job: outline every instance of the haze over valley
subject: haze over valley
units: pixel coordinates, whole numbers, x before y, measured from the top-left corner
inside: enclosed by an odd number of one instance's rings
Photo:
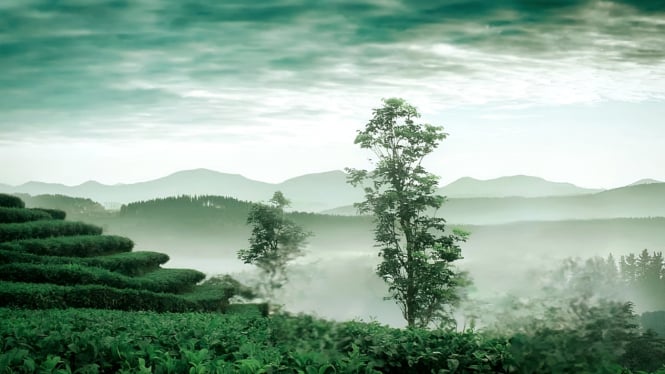
[[[466,178],[441,188],[440,192],[448,191],[448,199],[436,214],[446,219],[451,227],[460,228],[472,234],[463,247],[464,259],[459,262],[460,268],[469,272],[474,282],[470,292],[475,297],[487,298],[512,293],[529,293],[533,274],[555,269],[567,258],[605,257],[611,252],[616,258],[648,248],[659,251],[665,241],[665,183],[646,181],[610,190],[587,190],[570,184],[552,183],[535,177],[515,176],[485,182]],[[67,197],[56,194],[68,191],[60,186],[32,183],[16,188],[24,192],[30,186],[48,194],[33,196],[21,194],[27,205],[63,209],[73,219],[99,224],[107,233],[131,237],[142,250],[162,250],[171,257],[169,266],[200,269],[209,275],[228,273],[251,282],[253,269],[236,258],[237,250],[247,247],[251,228],[245,223],[252,201],[266,201],[273,188],[280,188],[291,196],[307,196],[307,202],[294,198],[294,207],[319,207],[351,202],[361,194],[345,182],[345,173],[335,172],[302,176],[277,185],[254,182],[238,176],[231,176],[231,180],[244,181],[244,185],[229,183],[227,174],[198,170],[179,173],[156,181],[138,185],[111,186],[89,193],[108,201],[121,196],[144,196],[154,192],[160,197],[122,205],[119,210],[108,210],[92,199]],[[402,322],[399,311],[393,303],[384,300],[386,286],[373,272],[379,260],[374,246],[372,217],[358,215],[355,207],[345,206],[319,213],[295,211],[288,214],[295,222],[314,234],[308,241],[306,256],[291,266],[292,278],[281,297],[289,310],[306,312],[337,319],[372,318],[399,326]],[[234,197],[209,195],[213,189]],[[455,192],[459,183],[466,187]]]

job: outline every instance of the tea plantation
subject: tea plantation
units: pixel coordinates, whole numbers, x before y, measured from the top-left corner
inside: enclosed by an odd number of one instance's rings
[[[0,373],[403,373],[664,373],[665,343],[652,333],[638,333],[623,317],[631,315],[630,307],[618,308],[607,316],[591,308],[588,321],[573,328],[537,328],[510,336],[492,333],[390,328],[374,323],[325,321],[304,315],[275,314],[268,316],[266,305],[229,304],[229,299],[241,290],[230,278],[216,283],[200,284],[205,274],[194,270],[161,268],[170,259],[165,254],[133,250],[133,242],[126,238],[102,234],[101,228],[83,223],[66,221],[63,212],[43,209],[25,209],[22,201],[14,196],[0,194]]]

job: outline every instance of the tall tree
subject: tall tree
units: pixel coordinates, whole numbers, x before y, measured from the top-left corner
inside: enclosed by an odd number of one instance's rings
[[[238,258],[245,263],[256,265],[261,270],[262,280],[260,286],[262,294],[271,301],[274,297],[274,292],[285,284],[288,280],[286,265],[297,257],[304,255],[303,251],[307,238],[312,235],[286,217],[283,209],[291,204],[281,192],[276,191],[268,204],[252,204],[246,223],[252,226],[248,249],[242,249],[238,251]]]
[[[426,171],[422,164],[424,157],[431,153],[447,135],[440,126],[414,123],[420,115],[415,108],[400,98],[383,99],[383,107],[373,110],[373,118],[358,132],[354,142],[362,148],[371,150],[377,158],[374,171],[347,169],[350,184],[364,187],[365,201],[355,205],[362,213],[373,213],[375,221],[375,239],[382,261],[377,268],[377,273],[388,285],[391,298],[397,302],[409,327],[425,327],[434,322],[444,323],[451,321],[451,307],[460,301],[459,287],[467,283],[466,274],[457,271],[451,263],[462,258],[459,243],[465,241],[468,234],[461,231],[446,232],[445,220],[429,213],[443,205],[444,197],[435,194],[439,178]]]

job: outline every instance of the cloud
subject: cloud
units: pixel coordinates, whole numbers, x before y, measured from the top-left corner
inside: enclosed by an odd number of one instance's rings
[[[663,1],[520,0],[498,1],[417,0],[330,1],[311,4],[293,0],[274,0],[250,3],[241,0],[217,2],[199,0],[167,1],[72,0],[65,3],[43,0],[0,3],[0,126],[0,139],[67,137],[155,137],[229,139],[239,135],[268,137],[272,134],[296,133],[317,126],[347,121],[356,124],[383,96],[404,96],[430,111],[457,106],[485,104],[499,106],[558,105],[609,100],[626,101],[665,100],[665,51],[660,45],[665,29]]]

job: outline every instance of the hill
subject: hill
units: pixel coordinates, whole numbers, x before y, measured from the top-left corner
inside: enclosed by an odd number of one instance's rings
[[[102,228],[87,223],[66,221],[64,212],[51,209],[26,209],[23,201],[14,196],[0,194],[0,307],[39,309],[64,308],[81,308],[166,311],[177,312],[208,310],[228,311],[231,307],[228,303],[229,298],[239,292],[249,295],[239,284],[229,279],[225,283],[196,285],[206,277],[204,273],[195,270],[163,268],[159,266],[170,260],[166,254],[152,252],[132,252],[135,243],[126,237],[102,235]]]
[[[197,169],[178,172],[162,178],[144,182],[129,184],[106,185],[91,181],[75,186],[66,186],[61,184],[34,182],[29,182],[19,186],[0,185],[0,192],[11,193],[23,193],[32,195],[55,194],[86,198],[101,202],[105,207],[114,209],[130,202],[182,195],[210,195],[227,196],[250,201],[266,201],[275,190],[280,190],[291,200],[293,210],[316,212],[350,204],[362,200],[362,190],[346,184],[346,173],[339,171],[309,174],[289,179],[280,183],[268,183],[252,180],[237,174],[227,174],[205,169]],[[550,182],[540,178],[524,176],[513,176],[484,181],[471,178],[462,178],[440,189],[439,193],[451,198],[474,197],[493,197],[516,196],[526,197],[586,194],[599,191],[577,187],[571,184]]]
[[[579,219],[606,219],[626,217],[665,217],[665,183],[642,184],[604,191],[592,194],[573,196],[543,197],[526,198],[521,197],[485,198],[451,198],[447,200],[437,213],[444,218],[449,222],[460,224],[498,224],[519,221],[549,221]],[[321,212],[326,214],[349,215],[356,215],[357,211],[351,205]]]
[[[542,178],[522,175],[509,176],[486,180],[480,180],[469,177],[461,178],[438,190],[439,194],[452,198],[493,197],[531,197],[560,196],[579,195],[593,193],[602,191],[598,189],[588,189],[579,187],[569,183],[561,183],[548,181]]]

